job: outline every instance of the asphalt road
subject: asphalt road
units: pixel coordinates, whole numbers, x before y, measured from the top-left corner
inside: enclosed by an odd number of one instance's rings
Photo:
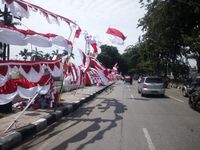
[[[48,128],[44,131],[38,134],[32,139],[15,149],[18,150],[22,149],[41,150],[45,150],[49,149],[58,150],[63,150],[67,149],[72,150],[131,150],[200,150],[200,113],[193,110],[188,106],[187,99],[181,96],[180,90],[174,89],[168,89],[166,92],[166,97],[162,98],[156,97],[141,97],[137,92],[137,84],[135,81],[133,85],[121,82],[117,82],[111,88],[100,95],[94,100],[76,111],[76,112],[62,119],[62,120]]]

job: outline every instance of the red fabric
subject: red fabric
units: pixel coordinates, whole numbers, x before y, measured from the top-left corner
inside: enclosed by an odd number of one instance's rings
[[[94,51],[94,53],[97,53],[98,51],[97,47],[97,43],[96,42],[92,42],[94,43],[91,43],[91,45]]]
[[[38,6],[27,2],[22,0],[15,0],[15,2],[16,2],[23,8],[27,11],[29,10],[27,8],[29,7],[33,9],[38,10],[44,14],[46,14],[45,18],[46,17],[50,16],[49,15],[55,18],[59,18],[64,21],[68,23],[69,24],[71,23],[78,26],[76,23],[69,19],[59,15],[53,13],[42,8]],[[5,0],[7,4],[11,4],[14,0]]]
[[[75,34],[75,38],[79,38],[81,31],[80,27],[79,29],[76,30]]]
[[[7,4],[11,4],[14,0],[5,0]]]
[[[53,69],[54,71],[54,64],[48,64],[48,65],[52,71]]]
[[[117,36],[124,40],[126,39],[126,37],[122,32],[117,29],[113,28],[108,28],[106,32],[107,33],[112,35]]]
[[[0,94],[8,94],[13,93],[17,90],[17,86],[19,86],[27,89],[30,88],[37,86],[39,84],[41,86],[45,86],[43,85],[47,84],[47,82],[51,76],[48,74],[49,75],[44,75],[40,80],[38,83],[30,82],[26,79],[25,78],[13,79],[7,81],[4,85],[0,87]],[[48,83],[53,80],[52,77]]]
[[[54,64],[57,66],[60,70],[60,63],[58,62]]]
[[[28,6],[22,2],[18,1],[16,1],[19,5],[27,11],[28,11]]]
[[[39,73],[40,69],[40,65],[39,64],[35,64],[31,67],[35,68],[33,69]]]
[[[8,66],[7,65],[3,65],[1,66],[0,67],[0,75],[1,75],[5,76],[6,75],[8,70]]]
[[[26,73],[30,73],[29,72],[31,69],[31,65],[21,65],[21,66]]]
[[[14,93],[17,89],[17,84],[16,83],[18,79],[11,79],[13,80],[8,80],[4,85],[0,87],[0,94],[7,94]]]

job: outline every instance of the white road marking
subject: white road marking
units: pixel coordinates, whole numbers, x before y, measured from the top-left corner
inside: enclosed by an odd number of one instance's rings
[[[134,99],[134,97],[131,93],[131,98]]]
[[[184,101],[176,98],[172,96],[167,96],[170,98],[179,102],[185,103],[184,102]]]
[[[143,131],[148,144],[149,150],[156,150],[154,145],[149,134],[147,129],[145,128],[143,128]]]

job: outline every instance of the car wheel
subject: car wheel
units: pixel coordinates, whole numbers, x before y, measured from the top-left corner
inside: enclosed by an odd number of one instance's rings
[[[195,97],[194,96],[190,96],[189,99],[189,101],[188,102],[191,108],[195,109],[195,99],[194,101]]]
[[[187,95],[186,90],[184,88],[182,91],[182,94],[185,98]]]
[[[195,103],[195,109],[198,111],[200,111],[200,100],[197,100]]]
[[[141,92],[141,96],[144,97],[145,95],[145,94]]]

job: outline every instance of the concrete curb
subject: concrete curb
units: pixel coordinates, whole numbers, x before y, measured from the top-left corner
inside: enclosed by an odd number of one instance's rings
[[[63,117],[75,111],[85,103],[87,103],[93,99],[95,98],[95,96],[101,93],[109,87],[114,84],[114,82],[109,85],[94,93],[93,93],[86,97],[81,99],[75,103],[64,106],[57,109],[56,112],[54,112],[43,118],[41,118],[38,120],[24,127],[18,129],[14,132],[4,137],[1,137],[0,140],[0,150],[4,150],[11,149],[16,146],[19,145],[32,136],[39,132],[43,130],[47,127],[54,123]]]

